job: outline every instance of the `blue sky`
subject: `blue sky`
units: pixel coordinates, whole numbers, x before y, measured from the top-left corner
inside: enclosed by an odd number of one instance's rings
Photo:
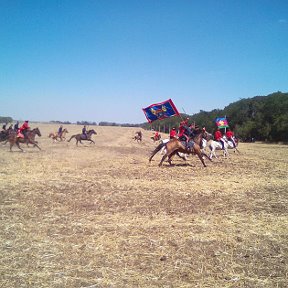
[[[83,120],[99,122],[104,121],[123,123],[141,123],[146,121],[142,108],[171,98],[179,111],[193,114],[202,110],[209,111],[216,108],[222,108],[240,99],[269,94],[277,91],[288,92],[288,0],[266,0],[198,0],[93,0],[62,0],[0,0],[0,115],[22,120],[41,121],[57,120],[74,122]]]

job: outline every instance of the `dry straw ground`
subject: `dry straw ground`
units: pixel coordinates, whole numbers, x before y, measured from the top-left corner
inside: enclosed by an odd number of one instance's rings
[[[195,156],[185,162],[175,158],[175,166],[158,168],[159,154],[149,166],[148,161],[149,152],[156,146],[149,138],[152,132],[144,131],[144,141],[140,145],[131,139],[136,130],[132,128],[106,127],[93,127],[99,135],[93,136],[96,144],[75,147],[75,141],[54,143],[48,137],[49,132],[57,130],[56,126],[45,124],[37,124],[43,135],[38,139],[42,152],[29,146],[24,153],[18,152],[16,146],[10,154],[8,145],[0,147],[0,196],[1,206],[0,287],[10,288],[29,287],[61,288],[66,287],[100,288],[137,287],[288,287],[288,236],[287,193],[288,147],[283,145],[240,144],[241,154],[231,154],[229,159],[219,158],[205,168]],[[69,135],[81,132],[81,127],[68,125]]]

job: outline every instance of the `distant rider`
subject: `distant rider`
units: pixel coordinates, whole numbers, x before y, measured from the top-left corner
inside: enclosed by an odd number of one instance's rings
[[[63,125],[61,125],[58,130],[58,136],[61,137],[63,129]]]
[[[170,139],[176,138],[177,134],[176,128],[174,126],[171,130],[169,135]]]
[[[86,125],[84,125],[84,127],[82,129],[82,134],[84,139],[87,139],[88,138],[87,133]]]

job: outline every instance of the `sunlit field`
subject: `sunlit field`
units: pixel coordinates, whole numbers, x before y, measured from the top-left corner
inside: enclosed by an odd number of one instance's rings
[[[221,152],[217,151],[218,157],[204,167],[196,156],[190,156],[186,162],[176,156],[171,167],[166,161],[160,169],[158,165],[162,156],[158,153],[149,165],[148,160],[150,153],[157,145],[150,139],[152,131],[143,131],[143,143],[138,143],[132,139],[137,129],[116,127],[93,127],[98,134],[91,136],[96,145],[85,142],[77,147],[75,139],[55,143],[48,137],[49,133],[58,129],[56,125],[32,123],[31,128],[39,127],[43,137],[35,137],[42,150],[21,144],[26,153],[21,153],[15,145],[10,153],[9,146],[0,144],[0,189],[1,229],[0,288],[39,287],[51,288],[74,287],[92,288],[149,287],[181,288],[199,287],[288,287],[288,197],[288,146],[278,145],[239,143],[240,154],[231,152],[228,158],[224,158]],[[68,129],[67,140],[73,135],[81,132],[82,126],[64,125]]]

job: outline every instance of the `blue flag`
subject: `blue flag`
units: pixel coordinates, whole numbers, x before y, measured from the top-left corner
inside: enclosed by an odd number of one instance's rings
[[[159,103],[153,104],[147,107],[142,109],[146,117],[148,122],[150,123],[156,120],[161,120],[169,117],[176,116],[180,115],[176,107],[170,98],[169,100]]]

